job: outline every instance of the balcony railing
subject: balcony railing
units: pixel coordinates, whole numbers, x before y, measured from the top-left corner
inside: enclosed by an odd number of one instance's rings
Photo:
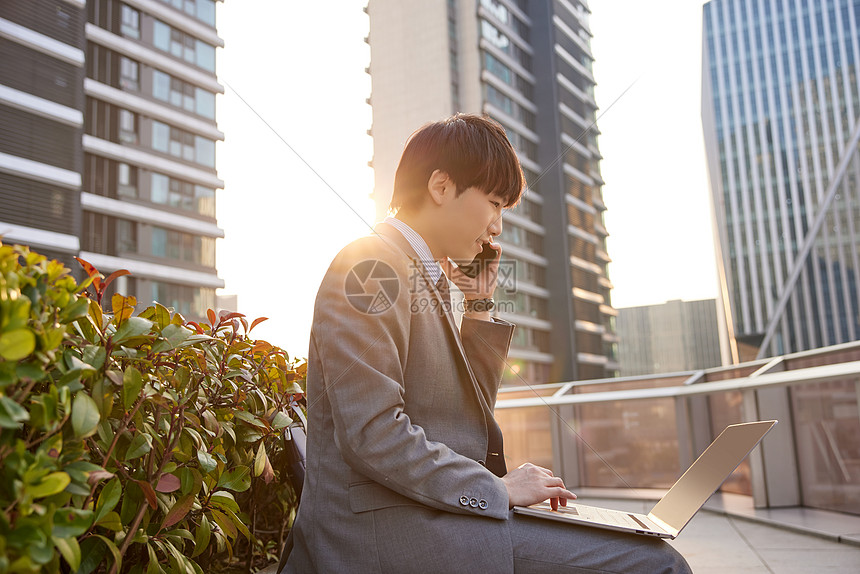
[[[728,423],[777,418],[780,422],[722,487],[722,491],[750,495],[757,507],[805,506],[860,515],[860,341],[776,358],[699,371],[501,389],[495,412],[504,433],[509,469],[527,461],[552,468],[571,487],[668,488]]]

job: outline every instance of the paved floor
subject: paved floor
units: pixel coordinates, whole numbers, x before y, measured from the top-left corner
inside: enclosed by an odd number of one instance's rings
[[[815,535],[801,533],[742,518],[729,516],[720,511],[703,509],[696,515],[675,541],[670,542],[687,560],[695,574],[813,574],[860,573],[860,545],[837,542],[835,537],[830,539]],[[606,499],[581,496],[579,501],[586,504],[646,513],[653,507],[653,501]],[[262,570],[262,574],[275,574],[275,566]],[[854,519],[845,515],[835,515],[837,520],[841,517],[854,520],[860,525],[860,518]],[[828,523],[828,516],[822,515],[822,519]],[[723,508],[718,504],[713,508]]]
[[[705,509],[700,511],[675,540],[670,542],[687,560],[695,574],[817,574],[860,573],[860,546],[839,542],[808,534],[803,534]],[[645,513],[653,506],[653,502],[588,499],[582,497],[580,502]]]

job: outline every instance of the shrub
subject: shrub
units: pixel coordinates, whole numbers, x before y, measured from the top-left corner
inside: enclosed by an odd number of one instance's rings
[[[305,365],[297,365],[283,350],[248,335],[263,318],[249,324],[243,315],[208,312],[208,322],[193,323],[157,303],[135,315],[136,299],[114,293],[108,300],[106,289],[120,271],[105,279],[89,263],[81,262],[90,277],[78,284],[63,265],[20,246],[0,245],[0,572],[188,572],[251,571],[276,559],[295,508],[295,496],[283,473],[284,444],[282,434],[304,402],[302,387]]]

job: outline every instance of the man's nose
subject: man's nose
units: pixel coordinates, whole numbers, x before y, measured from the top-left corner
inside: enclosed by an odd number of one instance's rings
[[[488,232],[491,236],[495,237],[499,236],[502,232],[502,226],[503,226],[501,213],[491,222],[491,223],[488,227]]]

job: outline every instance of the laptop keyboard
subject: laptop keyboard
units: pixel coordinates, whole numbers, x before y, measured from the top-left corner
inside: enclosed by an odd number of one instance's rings
[[[648,528],[645,524],[631,516],[629,513],[594,507],[573,504],[568,506],[559,506],[558,511],[563,514],[578,516],[584,519],[612,525],[628,527],[637,529],[642,528]]]

